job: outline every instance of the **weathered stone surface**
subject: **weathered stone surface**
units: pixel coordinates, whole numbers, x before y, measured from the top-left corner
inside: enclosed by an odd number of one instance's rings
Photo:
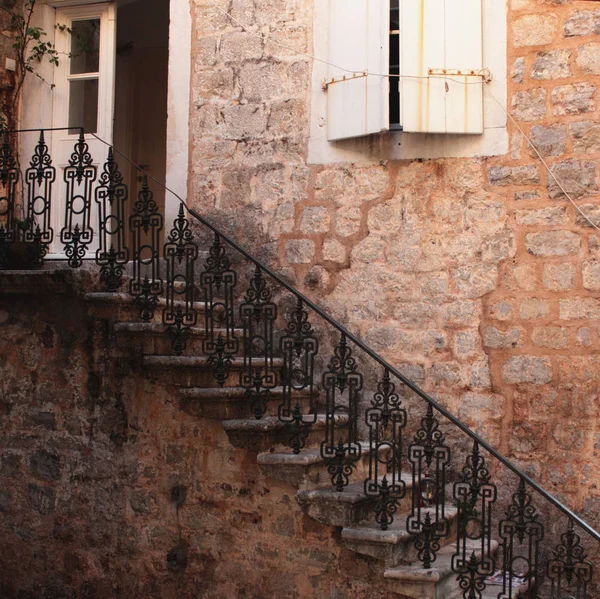
[[[339,263],[344,263],[346,259],[346,248],[340,243],[335,239],[328,239],[324,241],[323,250],[323,260]]]
[[[504,365],[502,369],[503,380],[508,384],[529,383],[539,385],[549,383],[552,377],[552,369],[550,361],[546,358],[530,356],[512,356]]]
[[[537,327],[533,329],[531,336],[533,344],[539,347],[542,347],[554,349],[563,349],[568,347],[569,339],[568,329],[563,327],[549,326],[542,327]]]
[[[537,298],[527,298],[520,303],[519,310],[520,317],[525,320],[543,318],[547,316],[549,312],[549,305],[547,301]]]
[[[268,129],[271,134],[277,136],[292,136],[297,135],[297,122],[303,122],[306,117],[306,105],[304,101],[293,99],[274,103],[271,108],[268,121]]]
[[[459,410],[459,418],[465,420],[478,422],[482,423],[490,420],[499,420],[504,416],[505,410],[505,398],[499,394],[489,394],[469,392],[462,395],[461,400],[461,407]]]
[[[509,320],[514,312],[514,307],[512,303],[506,300],[502,300],[494,304],[490,308],[490,314],[489,314],[492,319],[503,321]]]
[[[588,347],[593,344],[591,329],[587,327],[581,327],[577,329],[576,336],[576,343],[581,346]]]
[[[558,30],[558,19],[557,15],[550,13],[541,13],[537,14],[528,14],[517,18],[512,24],[513,42],[515,47],[544,45],[552,43]]]
[[[528,233],[525,237],[525,244],[528,252],[536,256],[563,256],[577,254],[581,248],[581,237],[574,232],[563,230],[545,231],[537,233]]]
[[[484,295],[495,288],[498,276],[498,270],[496,265],[492,264],[480,264],[467,267],[462,267],[453,273],[453,277],[458,294],[463,297],[468,298],[476,298]]]
[[[593,34],[600,34],[600,11],[594,11],[582,10],[574,13],[567,18],[564,24],[563,33],[565,37],[582,36]]]
[[[532,201],[537,200],[541,198],[541,194],[537,191],[533,190],[533,191],[528,190],[526,191],[519,191],[515,192],[514,197],[515,201]]]
[[[542,88],[536,88],[526,91],[520,91],[513,95],[511,102],[511,114],[517,119],[523,121],[535,121],[543,118],[546,113],[546,90]]]
[[[234,140],[244,140],[250,138],[257,138],[263,136],[265,132],[267,123],[267,115],[264,106],[261,105],[250,104],[246,105],[235,105],[225,107],[222,111],[225,125],[224,138]]]
[[[323,206],[309,206],[303,210],[300,222],[300,230],[304,233],[310,234],[317,233],[323,233],[328,231],[330,226],[330,217],[327,207]]]
[[[600,43],[592,42],[579,47],[577,51],[576,64],[586,73],[594,75],[600,74]]]
[[[595,110],[595,98],[596,88],[592,85],[586,82],[582,82],[557,87],[552,90],[551,98],[553,114],[557,116],[580,114],[589,112]]]
[[[592,260],[582,262],[582,275],[583,287],[586,289],[595,291],[600,290],[600,260]]]
[[[528,185],[540,183],[539,168],[533,164],[526,166],[519,166],[513,167],[503,166],[490,168],[488,176],[489,182],[493,185]]]
[[[573,198],[577,198],[595,194],[598,190],[597,179],[597,166],[595,162],[587,161],[568,160],[563,162],[557,163],[552,166],[551,170],[554,175],[568,194]],[[548,177],[548,193],[551,199],[564,199],[564,195],[560,188],[552,177]]]
[[[559,316],[561,320],[600,318],[600,300],[589,297],[571,297],[573,298],[561,299],[559,303]]]
[[[520,225],[532,226],[533,225],[543,225],[548,226],[565,224],[567,220],[567,209],[563,206],[556,206],[537,209],[521,210],[517,210],[515,214],[516,218],[516,222]]]
[[[513,82],[518,83],[522,83],[524,74],[525,64],[525,57],[520,57],[514,60],[511,70],[511,78]]]
[[[549,263],[544,266],[542,281],[545,287],[554,291],[565,291],[573,288],[574,284],[575,270],[575,266],[570,263]]]
[[[194,91],[202,98],[207,100],[216,97],[223,99],[228,99],[232,98],[234,89],[234,74],[232,69],[217,69],[215,70],[204,70],[199,72],[196,76],[196,86]]]
[[[581,122],[572,123],[569,127],[570,133],[573,139],[573,146],[574,152],[587,154],[600,152],[600,125],[595,124],[593,121],[579,121]]]
[[[514,327],[507,330],[503,331],[495,327],[486,327],[484,334],[484,342],[485,346],[494,349],[508,349],[518,347],[521,343],[522,337],[522,333],[521,329]]]
[[[530,135],[530,139],[539,152],[545,156],[559,156],[565,152],[567,135],[566,127],[562,125],[555,125],[548,127],[544,127],[539,125],[535,125],[531,128]],[[534,155],[534,151],[530,147],[529,152]]]
[[[554,80],[562,78],[570,77],[572,74],[569,64],[569,60],[571,55],[571,51],[566,49],[537,53],[536,58],[531,71],[531,78],[539,80]]]
[[[270,100],[281,95],[284,87],[285,78],[282,65],[265,62],[255,63],[245,63],[240,70],[238,78],[243,98],[249,101],[258,103]]]
[[[578,226],[592,228],[593,225],[600,226],[600,206],[595,204],[582,204],[578,206],[581,212],[577,211],[575,218],[575,224]]]
[[[306,264],[311,262],[314,256],[315,250],[315,245],[314,241],[307,239],[293,239],[285,242],[286,260],[292,264]]]
[[[219,53],[221,60],[228,62],[238,62],[246,60],[261,58],[263,51],[263,43],[260,38],[248,32],[232,32],[223,35],[220,42]]]
[[[477,329],[470,329],[468,330],[458,331],[455,336],[453,350],[456,357],[460,359],[471,357],[479,352],[481,348],[481,342],[479,333]]]

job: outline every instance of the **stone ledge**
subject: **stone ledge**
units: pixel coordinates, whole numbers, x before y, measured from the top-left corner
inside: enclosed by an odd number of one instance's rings
[[[44,295],[48,294],[57,295],[73,294],[75,290],[75,277],[73,271],[65,269],[49,269],[45,270],[8,270],[0,271],[0,295]]]

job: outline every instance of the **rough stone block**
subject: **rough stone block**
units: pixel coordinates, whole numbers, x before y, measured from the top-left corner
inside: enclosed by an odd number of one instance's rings
[[[283,67],[277,63],[267,62],[260,62],[258,63],[244,63],[239,70],[238,78],[241,91],[242,97],[249,101],[258,103],[268,101],[281,95],[284,87],[284,78]]]
[[[258,138],[263,136],[265,132],[267,123],[267,115],[264,105],[249,104],[247,105],[237,105],[224,107],[222,111],[225,123],[224,139],[243,140],[250,138]]]
[[[515,201],[533,201],[538,200],[542,197],[539,191],[525,190],[527,191],[519,191],[515,192],[514,197]]]
[[[557,16],[551,12],[534,14],[527,14],[515,19],[512,24],[513,40],[514,47],[545,45],[553,42],[558,31],[559,21]]]
[[[529,356],[512,356],[504,365],[502,369],[503,380],[508,384],[512,384],[529,383],[539,385],[549,383],[552,377],[552,367],[549,359],[541,357]]]
[[[490,184],[495,185],[531,185],[540,183],[539,168],[535,165],[528,165],[526,166],[514,166],[516,167],[502,166],[494,167],[490,168],[488,176]]]
[[[577,234],[570,231],[562,230],[556,231],[546,231],[535,233],[530,233],[525,236],[525,242],[527,250],[530,254],[543,257],[554,256],[563,256],[577,254],[581,248],[581,237]]]
[[[592,337],[592,333],[590,328],[586,327],[582,327],[577,329],[576,336],[576,344],[582,346],[587,347],[593,344]]]
[[[545,287],[554,291],[565,291],[573,288],[574,284],[575,270],[575,266],[570,263],[549,263],[544,266],[542,277],[542,282]]]
[[[565,125],[553,125],[548,127],[544,127],[539,125],[534,125],[530,132],[530,139],[539,152],[544,156],[558,156],[565,153],[567,134]],[[534,156],[534,151],[529,147],[530,154]]]
[[[539,298],[526,298],[520,304],[519,309],[520,317],[525,320],[544,318],[549,314],[549,305],[547,301]]]
[[[589,83],[584,82],[555,87],[552,91],[551,98],[553,115],[560,116],[586,113],[595,110],[595,104],[594,97],[597,89]]]
[[[330,238],[325,240],[323,247],[323,259],[327,261],[335,262],[341,264],[345,262],[346,258],[346,248],[334,238]]]
[[[514,327],[507,330],[503,331],[495,327],[486,327],[484,334],[484,346],[494,349],[511,349],[517,347],[521,344],[522,334],[521,329]]]
[[[298,124],[304,122],[306,113],[306,105],[304,101],[295,99],[291,99],[280,102],[274,103],[271,108],[268,123],[269,132],[273,135],[278,136],[293,136],[298,134]]]
[[[245,60],[256,59],[261,57],[263,53],[263,43],[261,39],[252,33],[236,31],[222,35],[219,52],[221,60],[225,62],[240,62]]]
[[[315,250],[315,246],[314,241],[307,239],[293,239],[285,242],[286,259],[289,263],[296,264],[306,264],[311,262],[314,256]]]
[[[593,223],[598,226],[600,226],[600,206],[593,204],[583,204],[578,206],[581,212],[577,211],[575,223],[578,226],[591,228]]]
[[[563,327],[549,326],[544,326],[542,327],[535,327],[532,332],[531,337],[533,344],[539,347],[542,347],[554,349],[563,349],[567,347],[569,342],[568,333],[568,329]]]
[[[577,198],[595,194],[598,190],[597,179],[597,166],[595,162],[588,161],[568,160],[552,165],[551,170],[561,184],[562,188],[573,198]],[[549,196],[553,199],[565,199],[564,194],[552,177],[548,177],[547,187]]]
[[[517,224],[526,226],[535,225],[543,225],[547,226],[558,225],[564,225],[567,220],[567,209],[563,206],[559,206],[555,207],[549,207],[537,209],[521,210],[517,210],[515,214]]]
[[[559,316],[561,320],[586,319],[596,319],[600,317],[600,300],[592,297],[576,297],[572,298],[561,299],[559,303]]]
[[[304,233],[310,234],[317,233],[323,233],[328,231],[330,226],[330,217],[327,207],[323,206],[309,206],[303,209],[300,221],[300,230]]]
[[[553,80],[573,76],[569,64],[569,60],[571,55],[571,51],[566,49],[561,49],[545,52],[541,52],[537,53],[536,58],[531,71],[531,78],[539,80]]]
[[[595,291],[600,290],[600,260],[583,261],[582,268],[582,273],[583,287],[586,289]]]
[[[581,10],[583,11],[578,11],[569,16],[565,21],[563,29],[563,35],[566,37],[581,36],[586,36],[592,34],[600,34],[600,11],[595,11]]]
[[[576,60],[576,64],[587,74],[596,75],[600,74],[600,43],[591,42],[578,48]]]
[[[526,121],[534,121],[542,119],[546,113],[546,90],[542,88],[535,88],[530,90],[520,91],[513,95],[511,103],[511,113],[517,120]]]
[[[511,70],[511,78],[514,83],[522,83],[524,74],[525,64],[525,57],[520,57],[514,60]]]

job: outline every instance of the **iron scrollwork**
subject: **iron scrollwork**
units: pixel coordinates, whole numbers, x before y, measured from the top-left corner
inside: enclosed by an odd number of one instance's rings
[[[429,568],[437,556],[437,548],[441,539],[449,534],[449,524],[445,510],[446,469],[450,461],[451,455],[450,449],[445,444],[445,436],[439,428],[439,423],[433,412],[432,406],[428,403],[426,415],[421,421],[421,427],[416,433],[412,443],[408,449],[408,458],[411,465],[412,479],[412,504],[411,513],[407,519],[407,531],[415,537],[415,547],[425,568]],[[426,522],[428,514],[430,523]]]
[[[497,495],[496,486],[490,483],[490,475],[484,458],[480,452],[478,443],[474,442],[473,449],[467,458],[459,479],[454,485],[453,495],[458,509],[457,517],[458,525],[456,551],[452,558],[452,570],[458,574],[459,585],[465,598],[480,599],[486,586],[485,579],[495,571],[495,564],[492,549],[492,511]],[[475,542],[476,546],[470,545],[469,542]]]
[[[73,269],[81,266],[89,246],[93,240],[93,230],[91,226],[91,208],[92,188],[97,176],[97,172],[82,130],[64,172],[64,180],[66,184],[66,203],[65,222],[60,234],[61,242],[64,246],[66,256],[69,264]]]
[[[147,177],[144,176],[141,190],[134,206],[134,210],[129,222],[129,227],[132,234],[132,244],[133,276],[130,282],[130,294],[134,297],[140,308],[140,319],[146,323],[152,320],[160,296],[163,290],[163,282],[160,276],[160,260],[159,251],[160,233],[163,228],[163,218],[148,186]]]
[[[592,580],[593,574],[593,565],[586,560],[587,556],[581,542],[580,536],[575,533],[574,524],[570,518],[567,531],[561,535],[561,541],[553,551],[553,558],[548,561],[547,572],[548,578],[551,582],[551,599],[563,599],[566,595],[574,599],[588,599],[588,587]]]
[[[376,498],[373,505],[377,522],[382,530],[387,530],[392,523],[398,506],[398,501],[404,497],[406,492],[406,484],[401,477],[402,435],[407,422],[407,413],[396,390],[395,385],[390,379],[389,372],[386,368],[382,379],[378,384],[370,406],[366,411],[366,423],[369,428],[369,475],[364,484],[365,495]],[[381,468],[385,468],[385,475],[381,478]]]
[[[303,304],[299,298],[289,321],[284,335],[280,341],[280,347],[283,357],[282,383],[283,395],[282,401],[278,408],[278,417],[281,422],[291,423],[292,431],[289,444],[295,454],[299,453],[304,447],[310,428],[316,420],[314,377],[314,360],[318,350],[318,341],[315,337],[312,327],[308,320],[308,313]],[[293,402],[293,395],[306,391],[309,397],[308,414],[304,414],[298,397]]]
[[[534,597],[538,582],[536,578],[539,566],[539,545],[544,537],[544,527],[538,520],[538,515],[536,509],[532,504],[532,495],[527,492],[524,479],[520,479],[519,488],[512,496],[512,502],[506,510],[506,518],[500,521],[499,526],[503,564],[503,577],[502,592],[498,595],[498,599],[515,599],[519,597]],[[525,582],[517,587],[514,583],[517,578]]]
[[[194,306],[194,268],[198,255],[198,246],[194,243],[193,236],[189,221],[185,216],[183,203],[181,204],[179,212],[164,248],[164,254],[167,272],[166,281],[166,306],[163,312],[163,323],[167,326],[172,342],[172,346],[176,355],[181,355],[186,346],[189,335],[190,328],[197,324],[197,312]]]
[[[107,291],[114,291],[119,289],[124,272],[124,265],[129,261],[129,251],[125,243],[125,204],[128,198],[128,191],[113,155],[113,150],[111,146],[95,193],[95,200],[97,205],[99,226],[98,231],[98,248],[96,252],[96,262],[100,267],[100,278],[103,282]]]
[[[320,453],[328,467],[328,472],[331,476],[331,482],[338,492],[342,492],[349,483],[349,478],[352,473],[356,463],[360,459],[362,448],[358,440],[358,404],[359,394],[363,385],[363,376],[358,372],[356,361],[348,344],[343,332],[340,341],[334,350],[334,355],[331,359],[323,376],[323,386],[326,395],[325,426],[325,437],[320,446]]]
[[[0,148],[0,182],[2,186],[0,193],[0,268],[7,268],[10,250],[10,246],[17,240],[18,234],[18,229],[15,222],[16,198],[16,192],[19,179],[19,171],[16,160],[13,154],[8,134],[5,132],[3,138],[3,142]]]
[[[215,234],[215,238],[205,264],[205,269],[200,276],[200,282],[204,298],[204,312],[205,332],[202,345],[203,352],[207,357],[213,376],[219,385],[223,386],[229,375],[233,358],[239,352],[239,340],[236,336],[233,293],[237,282],[237,275],[231,268],[231,264],[219,235]]]
[[[251,411],[256,419],[260,419],[264,414],[273,388],[277,386],[277,373],[274,367],[274,325],[277,315],[277,306],[272,301],[272,292],[265,279],[261,269],[257,266],[240,309],[240,318],[243,330],[243,367],[240,373],[240,386],[246,389],[246,394]]]

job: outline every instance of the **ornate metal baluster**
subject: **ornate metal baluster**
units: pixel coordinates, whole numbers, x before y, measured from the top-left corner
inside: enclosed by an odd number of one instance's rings
[[[39,139],[30,162],[30,166],[25,172],[25,181],[27,185],[26,220],[32,224],[24,233],[24,241],[30,244],[35,258],[34,262],[40,265],[54,238],[54,231],[51,226],[52,186],[56,178],[56,170],[52,163],[45,140],[43,131],[41,131]]]
[[[159,255],[160,239],[160,233],[163,228],[163,218],[148,186],[147,177],[144,176],[141,190],[134,206],[134,210],[129,222],[130,231],[133,233],[132,240],[133,276],[130,282],[130,294],[134,296],[140,308],[140,320],[147,322],[152,320],[159,296],[163,290],[163,282],[160,276],[160,259]]]
[[[166,286],[166,306],[163,312],[163,322],[168,328],[172,342],[172,346],[176,355],[181,355],[186,346],[189,335],[189,329],[197,324],[197,313],[194,307],[194,266],[198,256],[198,246],[194,243],[193,236],[189,221],[185,216],[184,205],[180,204],[179,214],[169,235],[168,240],[164,247],[164,255],[167,269]]]
[[[495,571],[495,564],[491,547],[492,521],[492,509],[497,497],[497,487],[490,483],[490,476],[484,458],[480,453],[478,443],[474,442],[472,453],[467,457],[466,464],[462,470],[459,481],[454,484],[454,497],[458,510],[457,518],[458,524],[456,552],[452,558],[452,570],[458,574],[459,584],[465,599],[480,599],[485,588],[485,579]],[[477,541],[476,548],[472,543],[469,547],[469,541]]]
[[[421,427],[414,436],[413,442],[408,449],[408,456],[412,472],[412,506],[411,513],[407,520],[407,532],[416,536],[415,546],[420,556],[427,557],[423,562],[425,568],[430,567],[437,557],[436,547],[440,539],[448,535],[449,525],[445,513],[446,468],[450,461],[451,455],[450,448],[444,445],[445,437],[439,429],[438,419],[434,417],[432,405],[428,403],[426,416],[421,420]],[[425,521],[428,512],[434,529],[428,530]]]
[[[406,484],[401,478],[402,434],[407,421],[407,414],[395,389],[395,384],[390,381],[389,371],[385,369],[382,381],[378,383],[376,392],[366,413],[366,422],[369,428],[369,475],[364,484],[365,495],[376,497],[374,507],[377,522],[382,530],[386,530],[393,521],[397,509],[398,501],[405,496]],[[380,481],[381,467],[385,468],[383,479]]]
[[[538,515],[535,508],[531,503],[533,497],[526,491],[525,482],[521,478],[518,491],[512,495],[512,502],[506,511],[507,518],[500,521],[499,526],[503,560],[503,591],[498,595],[498,599],[512,599],[518,597],[533,598],[535,594],[539,561],[539,544],[544,538],[544,527],[538,520]],[[526,588],[515,584],[516,577],[524,581]],[[525,550],[524,555],[519,550]]]
[[[273,361],[274,345],[273,341],[274,323],[277,316],[277,306],[271,301],[272,293],[262,273],[261,269],[257,266],[245,296],[245,301],[240,307],[240,318],[243,329],[243,367],[240,373],[240,386],[245,388],[251,410],[256,419],[260,419],[266,410],[266,406],[272,389],[277,386],[277,374],[274,368]]]
[[[201,275],[200,280],[204,295],[205,309],[205,336],[202,347],[204,354],[208,356],[213,376],[220,386],[223,386],[229,375],[232,359],[239,351],[239,341],[236,337],[235,330],[234,305],[233,294],[237,279],[236,273],[231,269],[229,259],[221,242],[219,235],[215,234],[215,239],[210,249],[208,258],[205,264],[205,270]]]
[[[124,265],[129,261],[129,251],[125,244],[125,203],[128,198],[127,186],[123,182],[123,177],[118,168],[118,164],[114,161],[113,150],[111,146],[95,193],[95,199],[98,211],[99,227],[99,246],[96,252],[96,262],[100,267],[100,278],[103,282],[107,291],[114,291],[119,289],[124,272]]]
[[[314,405],[315,392],[314,385],[314,359],[318,351],[318,342],[314,335],[312,327],[308,320],[308,313],[304,308],[302,300],[298,299],[297,304],[286,329],[285,334],[280,341],[280,347],[284,360],[282,377],[283,395],[282,402],[278,408],[278,417],[283,422],[292,423],[292,433],[289,444],[295,454],[299,453],[304,446],[311,426],[316,420],[316,411]],[[298,397],[292,407],[294,392],[299,393],[304,391],[309,393],[309,406],[308,415],[303,414]]]
[[[0,268],[7,268],[8,255],[10,251],[9,247],[13,242],[17,240],[18,232],[15,221],[16,197],[16,191],[19,179],[19,170],[17,166],[16,160],[13,155],[8,134],[5,132],[3,136],[3,142],[0,148],[0,182],[2,189],[0,192]]]
[[[548,561],[547,574],[551,582],[551,599],[562,599],[566,596],[576,599],[588,599],[588,586],[592,580],[593,574],[593,565],[585,560],[587,556],[581,543],[580,537],[575,533],[573,520],[569,520],[568,529],[561,537],[561,541],[553,551],[554,558]]]
[[[363,384],[363,377],[357,370],[357,364],[347,343],[345,334],[342,333],[340,342],[336,347],[326,371],[323,375],[323,385],[326,395],[326,412],[325,437],[320,446],[320,453],[328,467],[328,471],[331,476],[331,480],[337,491],[342,492],[349,483],[349,478],[355,466],[356,462],[360,459],[362,448],[358,440],[358,396]],[[347,415],[347,422],[339,421],[342,415]]]
[[[65,224],[60,233],[61,242],[64,246],[69,265],[75,269],[81,266],[89,245],[93,240],[93,230],[90,226],[92,189],[97,173],[97,168],[93,165],[93,161],[82,130],[68,164],[64,171],[64,179],[66,183],[66,203]]]

